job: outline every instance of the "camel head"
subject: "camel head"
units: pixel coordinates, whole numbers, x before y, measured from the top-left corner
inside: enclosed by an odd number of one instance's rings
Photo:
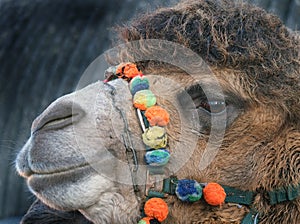
[[[251,205],[224,202],[222,206],[210,206],[203,199],[193,203],[182,202],[176,196],[170,195],[164,198],[169,207],[169,214],[164,223],[239,223],[254,207],[261,223],[298,223],[300,219],[300,200],[298,196],[275,204],[270,203],[270,192],[291,187],[298,188],[300,181],[299,168],[300,130],[299,79],[299,38],[287,29],[278,18],[256,7],[243,3],[207,0],[184,1],[171,8],[165,8],[139,18],[127,26],[117,28],[118,32],[127,47],[108,59],[114,65],[129,61],[134,62],[149,81],[150,89],[156,97],[158,105],[170,113],[170,122],[165,128],[168,138],[168,146],[171,156],[169,163],[162,168],[163,172],[156,176],[158,185],[171,175],[181,179],[192,179],[202,183],[215,182],[245,192],[252,192]],[[143,132],[140,121],[132,102],[132,97],[127,80],[115,79],[108,82],[99,81],[56,100],[33,122],[30,137],[17,157],[16,166],[20,175],[26,178],[29,189],[45,204],[57,210],[68,211],[78,210],[89,220],[95,223],[137,223],[140,219],[146,191],[149,171],[144,159],[146,149],[141,137]],[[153,54],[163,56],[157,59]]]

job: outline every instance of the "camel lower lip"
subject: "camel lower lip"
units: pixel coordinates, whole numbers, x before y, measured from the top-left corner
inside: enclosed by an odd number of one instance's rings
[[[47,189],[62,185],[62,183],[68,184],[77,182],[85,178],[94,172],[94,170],[91,166],[87,165],[70,169],[58,172],[48,173],[34,173],[27,178],[27,182],[31,190],[36,193],[40,193],[45,191]]]

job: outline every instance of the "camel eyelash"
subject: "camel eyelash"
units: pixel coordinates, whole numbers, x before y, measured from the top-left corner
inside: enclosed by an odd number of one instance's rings
[[[213,90],[215,89],[212,85],[210,88],[206,88],[209,90],[205,92],[203,89],[201,84],[196,84],[186,89],[186,91],[193,99],[193,96],[197,96],[197,98],[199,98],[204,101],[207,101],[208,97],[207,98],[207,94],[211,100],[221,101],[224,97],[222,93],[216,93],[218,92]]]
[[[233,93],[234,92],[224,90],[223,93],[218,93],[214,92],[214,87],[208,88],[212,90],[213,91],[208,91],[207,93],[210,97],[209,101],[208,98],[206,94],[200,84],[195,84],[186,89],[186,91],[190,97],[194,100],[197,99],[198,103],[196,105],[202,104],[202,108],[203,106],[204,108],[208,106],[207,104],[214,104],[217,106],[219,106],[223,104],[224,106],[233,105],[235,107],[240,109],[245,107],[246,101],[242,98]]]
[[[209,92],[209,97],[210,95],[209,100],[207,96],[200,85],[201,84],[196,84],[198,85],[194,85],[188,88],[186,91],[194,103],[196,107],[196,108],[200,108],[204,109],[210,113],[214,111],[219,112],[222,110],[224,110],[226,106],[226,102],[225,102],[223,97],[218,97],[214,95],[217,95]]]

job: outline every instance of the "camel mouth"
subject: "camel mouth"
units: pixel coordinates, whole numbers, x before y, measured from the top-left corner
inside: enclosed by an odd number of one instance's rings
[[[86,207],[92,205],[94,197],[89,194],[89,187],[91,183],[97,183],[95,187],[97,191],[94,192],[97,194],[97,198],[101,197],[102,192],[100,187],[102,182],[104,182],[107,184],[103,186],[108,186],[106,179],[101,176],[99,176],[91,166],[86,165],[79,167],[73,168],[66,170],[57,172],[45,173],[35,173],[26,178],[29,189],[36,197],[43,201],[45,201],[49,204],[54,208],[59,209],[75,210]],[[80,204],[78,207],[78,203]]]
[[[53,170],[54,171],[40,171],[42,170],[36,171],[32,171],[32,173],[26,178],[41,177],[48,177],[58,175],[63,175],[68,174],[72,172],[76,172],[76,170],[80,170],[86,168],[91,167],[91,164],[89,163],[84,163],[79,165],[66,168]]]
[[[35,172],[26,178],[27,180],[28,185],[33,191],[34,192],[40,193],[44,191],[50,187],[61,186],[62,183],[68,183],[73,184],[77,182],[80,182],[80,180],[85,178],[90,175],[93,171],[93,169],[89,164],[85,164],[80,166],[69,168],[70,169],[59,170],[51,172]],[[49,186],[49,183],[51,183],[51,186]]]

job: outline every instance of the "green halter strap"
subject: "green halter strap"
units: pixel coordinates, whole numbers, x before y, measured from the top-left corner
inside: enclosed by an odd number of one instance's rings
[[[249,206],[251,208],[249,213],[245,216],[241,223],[242,224],[258,224],[259,213],[252,205],[257,192],[251,191],[244,191],[231,187],[222,185],[226,193],[226,197],[225,202],[232,203]],[[300,183],[296,186],[291,186],[284,187],[266,192],[269,196],[269,201],[270,205],[275,205],[287,201],[292,201],[300,196]],[[154,191],[150,189],[148,192],[148,198],[154,197],[158,197],[163,198],[167,195],[175,195],[176,184],[178,180],[174,175],[170,177],[163,180],[163,186],[162,191]]]

